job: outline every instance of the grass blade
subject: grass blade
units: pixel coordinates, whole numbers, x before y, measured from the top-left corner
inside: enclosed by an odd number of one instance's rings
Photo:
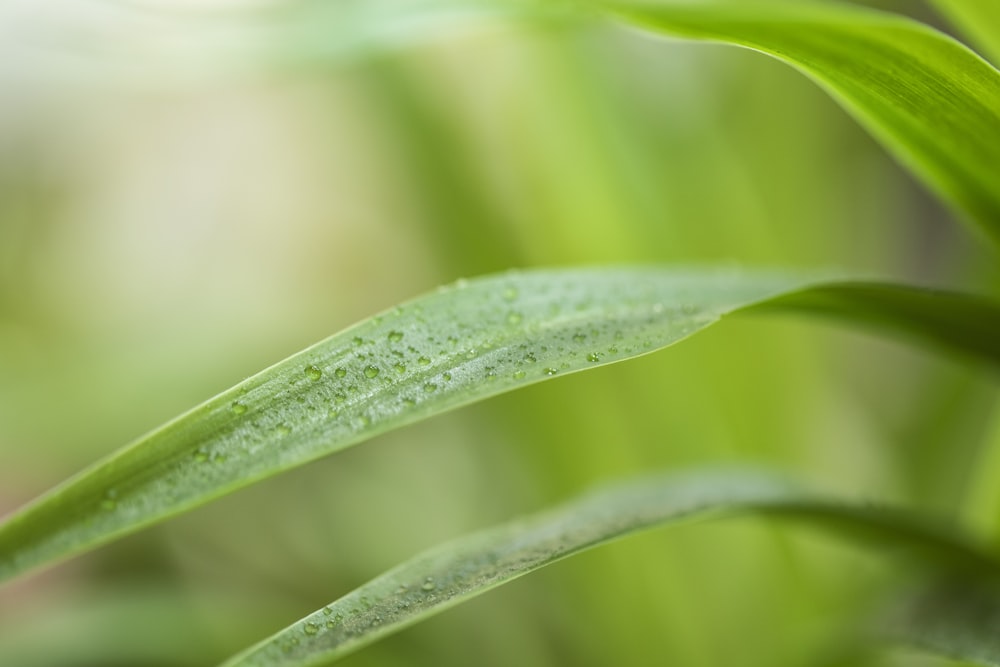
[[[0,525],[0,580],[92,547],[194,507],[246,485],[358,443],[386,431],[518,387],[648,353],[674,343],[719,320],[723,315],[819,284],[817,278],[777,272],[694,269],[633,268],[536,271],[504,274],[455,284],[366,321],[321,342],[252,377],[145,436],[29,504]],[[918,317],[902,307],[888,314],[910,330],[926,330],[963,347],[962,332],[984,322],[1000,322],[1000,306],[972,301],[956,311],[960,321]],[[862,295],[881,288],[883,304],[908,295],[910,287],[857,286],[853,293]],[[987,344],[985,358],[995,364],[998,351]],[[846,304],[839,311],[849,318],[856,313]],[[965,348],[972,356],[984,350]]]
[[[766,53],[797,68],[823,87],[897,158],[942,197],[973,220],[994,241],[1000,242],[1000,103],[1000,72],[960,43],[920,23],[889,14],[832,5],[745,3],[738,5],[646,5],[626,2],[609,5],[609,12],[649,31],[674,36],[733,44]]]
[[[773,310],[793,312],[797,314],[814,314],[864,324],[902,337],[937,346],[965,357],[973,362],[984,364],[1000,372],[1000,313],[995,302],[978,296],[954,292],[871,283],[841,283],[819,286],[778,297],[755,307],[756,312]]]
[[[894,642],[915,647],[931,654],[981,665],[1000,667],[1000,590],[995,583],[965,578],[953,578],[904,596],[888,614],[880,629],[882,635]]]
[[[752,512],[798,519],[892,548],[905,548],[905,553],[942,566],[995,577],[1000,571],[1000,562],[952,534],[897,511],[846,505],[818,499],[778,477],[759,472],[733,470],[729,471],[703,471],[640,479],[586,496],[547,513],[474,534],[426,552],[375,579],[226,662],[225,667],[307,667],[327,664],[383,637],[548,564],[631,533],[679,521]]]
[[[931,4],[936,6],[940,12],[946,16],[957,26],[970,36],[974,42],[981,46],[985,54],[996,62],[1000,61],[1000,3],[981,0],[931,0]]]

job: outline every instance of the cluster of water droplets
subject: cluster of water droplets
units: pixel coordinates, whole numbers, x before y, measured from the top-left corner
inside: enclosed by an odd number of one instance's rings
[[[699,328],[698,311],[687,302],[671,299],[670,285],[644,280],[627,271],[605,274],[558,272],[512,274],[473,281],[463,281],[373,318],[306,351],[244,384],[227,406],[235,418],[230,435],[191,452],[198,464],[221,463],[234,454],[267,458],[275,443],[290,442],[282,448],[302,447],[304,456],[318,447],[329,450],[371,428],[388,428],[419,416],[514,387],[649,351]]]

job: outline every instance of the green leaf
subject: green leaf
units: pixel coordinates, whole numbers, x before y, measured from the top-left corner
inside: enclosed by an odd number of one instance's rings
[[[932,654],[982,665],[1000,667],[1000,588],[995,583],[966,577],[953,577],[902,596],[887,614],[879,629],[881,635],[897,643],[913,646]]]
[[[996,62],[1000,59],[1000,3],[989,0],[931,0],[931,4],[935,5],[939,11],[970,36],[974,42],[980,45],[986,55]]]
[[[256,481],[345,448],[389,430],[512,389],[651,352],[674,343],[718,321],[723,315],[821,284],[817,277],[778,272],[698,269],[631,268],[516,272],[457,283],[377,316],[321,342],[252,377],[145,436],[29,504],[0,525],[0,580],[82,551],[201,504]],[[997,347],[968,345],[965,334],[985,322],[1000,322],[1000,305],[942,293],[939,303],[963,302],[950,311],[955,318],[934,318],[901,306],[918,290],[899,286],[844,285],[840,315],[871,320],[862,308],[850,308],[851,294],[861,303],[877,291],[879,303],[900,306],[887,309],[883,319],[943,341],[997,365]]]
[[[752,2],[729,5],[645,4],[625,2],[605,5],[616,16],[652,32],[686,38],[724,42],[760,51],[786,62],[816,81],[886,148],[936,192],[978,224],[996,242],[1000,237],[1000,72],[958,42],[922,24],[893,15],[844,6],[791,3],[777,4]]]
[[[937,566],[995,578],[1000,571],[1000,562],[991,554],[986,554],[948,531],[923,522],[910,515],[885,508],[852,506],[827,500],[801,490],[781,478],[761,472],[732,470],[728,471],[702,471],[644,478],[589,495],[549,512],[468,536],[424,553],[382,575],[226,662],[225,667],[303,667],[327,664],[385,636],[546,565],[623,536],[661,524],[751,512],[798,519],[844,534],[892,548]]]
[[[755,307],[755,312],[774,310],[831,317],[884,330],[895,335],[950,350],[975,362],[984,363],[996,371],[1000,371],[1000,315],[994,301],[973,295],[945,291],[860,282],[824,285],[778,297]]]

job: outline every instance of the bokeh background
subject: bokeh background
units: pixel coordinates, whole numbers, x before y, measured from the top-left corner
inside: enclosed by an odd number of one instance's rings
[[[746,50],[665,40],[601,23],[449,11],[428,1],[4,0],[0,5],[0,515],[130,440],[262,368],[366,316],[459,277],[518,267],[676,262],[857,269],[920,282],[1000,292],[1000,269],[992,255],[818,88],[786,65]],[[418,424],[271,480],[0,590],[0,664],[15,667],[176,667],[212,664],[313,610],[415,553],[448,538],[544,507],[591,486],[645,471],[724,462],[773,465],[851,497],[903,501],[963,522],[987,537],[997,535],[1000,429],[996,391],[978,369],[934,353],[807,319],[741,316],[653,356],[534,386]],[[753,519],[654,530],[551,567],[397,635],[344,661],[353,666],[827,665],[894,576],[891,560],[807,531]],[[887,0],[871,4],[949,28],[921,1]],[[864,657],[866,665],[939,665],[911,653]]]

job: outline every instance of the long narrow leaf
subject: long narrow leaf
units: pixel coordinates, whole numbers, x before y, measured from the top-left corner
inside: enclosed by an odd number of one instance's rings
[[[989,0],[931,0],[931,2],[956,25],[972,38],[994,62],[1000,62],[1000,3]]]
[[[658,5],[626,2],[611,4],[612,13],[647,30],[667,35],[729,43],[760,51],[792,65],[820,84],[892,153],[940,195],[976,222],[996,242],[1000,237],[1000,73],[962,44],[917,22],[883,13],[834,5],[749,3],[692,6],[673,3]]]
[[[637,268],[539,271],[505,274],[456,284],[375,317],[319,343],[262,372],[147,435],[33,502],[0,525],[0,580],[84,550],[193,507],[264,478],[356,444],[375,435],[505,391],[654,351],[676,342],[717,321],[723,315],[819,284],[814,278],[774,272]],[[962,336],[985,322],[1000,322],[1000,307],[990,301],[971,301],[954,310],[955,319],[930,319],[905,308],[887,309],[886,317],[902,327],[943,339],[961,350],[997,365],[997,346],[969,346]],[[904,302],[913,289],[896,286],[856,286],[844,292],[860,299],[877,290],[883,303]],[[842,316],[870,319],[864,309],[842,305]],[[943,294],[941,303],[951,303],[954,295]]]
[[[890,612],[880,628],[880,634],[895,642],[912,646],[932,654],[980,665],[1000,667],[1000,588],[993,582],[959,576],[952,577],[903,596]]]
[[[471,535],[420,555],[377,578],[226,662],[224,667],[307,667],[327,664],[381,638],[525,574],[579,552],[644,529],[690,519],[754,512],[798,519],[904,552],[940,567],[995,578],[1000,571],[999,560],[944,530],[897,511],[823,501],[770,474],[745,471],[706,471],[641,479],[588,496],[547,513]]]

